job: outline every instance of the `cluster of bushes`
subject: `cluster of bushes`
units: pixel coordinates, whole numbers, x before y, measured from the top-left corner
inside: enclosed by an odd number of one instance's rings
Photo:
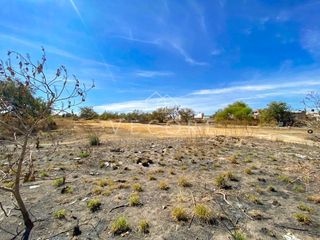
[[[253,125],[258,125],[256,124],[265,125],[270,125],[291,126],[294,124],[295,120],[290,108],[287,103],[283,102],[272,102],[267,105],[267,107],[258,111],[254,114],[253,110],[244,102],[239,101],[229,105],[225,109],[219,110],[212,116],[215,122],[225,124],[234,123],[238,124]]]
[[[194,118],[194,114],[195,114],[193,110],[189,108],[184,108],[176,107],[168,108],[170,107],[159,108],[152,112],[146,112],[135,110],[133,112],[125,113],[109,112],[105,112],[100,115],[96,112],[90,107],[84,107],[80,109],[79,118],[89,120],[95,119],[106,120],[118,120],[130,122],[150,123],[154,122],[155,123],[166,123],[171,121],[174,122],[182,122],[187,123]],[[73,117],[71,116],[64,116],[67,117]]]
[[[230,124],[243,125],[266,125],[291,126],[295,125],[299,121],[294,116],[288,104],[284,102],[272,102],[268,104],[266,108],[254,112],[245,102],[237,101],[218,111],[212,115],[210,121],[220,124],[226,125]],[[106,112],[99,114],[90,107],[82,107],[79,116],[81,119],[92,120],[92,119],[109,120],[127,122],[152,123],[178,123],[188,123],[194,119],[195,113],[192,109],[188,108],[172,107],[171,108],[167,107],[159,108],[152,112],[145,112],[137,110],[128,113]],[[70,114],[63,117],[67,117],[78,118],[78,116],[74,114]]]

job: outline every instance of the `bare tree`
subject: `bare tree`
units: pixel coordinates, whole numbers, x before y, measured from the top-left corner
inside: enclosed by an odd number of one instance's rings
[[[32,161],[26,161],[26,156],[30,152],[31,145],[30,141],[39,126],[48,120],[50,116],[71,110],[72,108],[85,101],[87,93],[94,85],[87,89],[85,85],[80,85],[79,80],[73,75],[73,80],[69,80],[66,68],[63,66],[58,67],[53,75],[46,74],[47,62],[45,51],[42,47],[42,58],[36,62],[32,61],[29,55],[25,56],[17,52],[13,51],[8,51],[8,59],[5,61],[0,60],[0,126],[9,131],[12,135],[2,139],[0,145],[12,150],[11,154],[7,154],[6,159],[8,168],[0,172],[0,190],[13,195],[18,208],[21,212],[25,226],[25,230],[21,239],[29,239],[30,234],[34,225],[20,192],[21,182],[24,174],[28,175],[32,167]]]

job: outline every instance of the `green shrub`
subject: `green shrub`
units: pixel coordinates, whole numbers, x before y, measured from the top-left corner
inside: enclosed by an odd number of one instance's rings
[[[65,177],[60,177],[62,178],[58,178],[53,181],[53,186],[58,187],[59,187],[65,184]]]
[[[142,184],[136,183],[132,185],[132,188],[134,191],[141,192],[143,191],[143,189],[141,185]]]
[[[308,215],[301,213],[297,213],[292,216],[298,221],[304,224],[309,224],[311,223],[311,219]]]
[[[137,206],[141,204],[139,195],[137,193],[133,193],[129,198],[129,205],[132,206]]]
[[[61,209],[56,211],[53,213],[53,216],[57,219],[64,219],[66,215],[66,210],[65,209]]]
[[[125,217],[121,216],[119,217],[112,223],[111,228],[111,232],[116,235],[122,234],[123,233],[129,230],[130,230],[129,224],[128,223]]]
[[[97,146],[101,144],[100,139],[97,135],[93,134],[94,135],[90,135],[89,138],[89,142],[90,146]]]
[[[91,210],[89,211],[94,212],[100,209],[101,205],[101,201],[98,199],[92,199],[87,202],[87,207]]]
[[[203,204],[197,204],[194,208],[194,213],[195,217],[196,217],[201,220],[208,222],[213,218],[213,215],[211,209],[207,206]]]
[[[141,220],[139,223],[139,231],[146,234],[149,233],[150,224],[149,223],[147,220]]]
[[[169,190],[169,187],[167,183],[168,182],[162,181],[159,183],[159,188],[162,190]]]
[[[246,240],[247,239],[245,235],[241,232],[239,231],[235,231],[232,235],[233,239],[236,240]]]
[[[178,180],[178,185],[182,187],[191,187],[192,185],[188,180],[188,179],[184,177],[180,177]]]
[[[86,158],[90,156],[90,153],[86,151],[81,151],[79,155],[79,157],[84,158]]]
[[[172,218],[176,221],[188,221],[188,217],[187,213],[185,209],[181,207],[176,207],[172,209],[171,214]]]

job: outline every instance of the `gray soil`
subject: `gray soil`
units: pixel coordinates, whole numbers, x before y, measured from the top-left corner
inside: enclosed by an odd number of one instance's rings
[[[35,222],[31,239],[181,239],[232,239],[231,235],[237,231],[242,233],[248,239],[320,239],[320,215],[319,202],[310,200],[310,196],[319,196],[320,184],[319,178],[320,158],[318,147],[248,138],[237,138],[218,136],[213,138],[179,139],[134,139],[106,141],[99,146],[91,147],[81,142],[61,145],[52,155],[52,146],[46,145],[32,153],[36,171],[36,181],[23,183],[22,194]],[[0,210],[0,240],[12,239],[13,235],[24,228],[19,211],[12,209],[8,218]],[[117,235],[112,233],[111,228],[112,223],[118,216],[124,216],[128,221],[129,229]],[[196,204],[204,204],[212,210],[211,220],[203,221],[192,213]],[[143,191],[138,192],[142,204],[136,206],[128,206],[128,199],[134,191],[132,185],[136,183],[141,184]],[[188,215],[187,221],[177,222],[172,218],[172,209],[178,206],[185,208]],[[86,203],[93,198],[101,200],[101,206],[96,212],[90,212]],[[8,211],[14,207],[7,193],[1,192],[0,201]],[[148,233],[139,232],[139,222],[143,219],[148,220],[150,227]],[[217,185],[217,177],[228,172],[233,173],[231,179],[226,177],[223,185]],[[66,210],[65,219],[55,219],[54,213],[62,208]],[[66,177],[66,183],[59,187],[53,186],[54,180],[61,177]],[[158,184],[164,180],[170,189],[161,190]],[[305,216],[309,219],[304,222],[298,221],[296,213]],[[75,226],[79,226],[81,234],[73,237]],[[183,176],[188,183],[184,188],[179,182]],[[308,211],[297,208],[302,204],[308,206]],[[81,151],[89,152],[89,156],[80,156]],[[73,192],[65,193],[66,187],[71,187]]]

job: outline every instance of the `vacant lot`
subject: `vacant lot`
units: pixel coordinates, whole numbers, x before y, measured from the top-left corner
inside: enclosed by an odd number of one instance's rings
[[[32,239],[71,239],[74,234],[79,239],[233,239],[260,239],[320,239],[320,231],[320,181],[319,177],[320,165],[319,146],[307,138],[305,130],[293,129],[241,128],[218,128],[203,126],[165,126],[100,122],[79,122],[61,121],[59,130],[51,134],[43,133],[41,143],[43,147],[32,154],[37,171],[35,181],[23,184],[22,191],[36,224],[32,234]],[[20,216],[10,201],[10,196],[1,194],[1,201],[12,217],[7,218],[0,212],[1,225],[0,233],[1,239],[11,239],[16,230],[22,228]],[[89,147],[88,136],[94,133],[98,134],[102,142],[101,146]],[[50,142],[51,137],[59,141],[59,146],[54,152]]]

